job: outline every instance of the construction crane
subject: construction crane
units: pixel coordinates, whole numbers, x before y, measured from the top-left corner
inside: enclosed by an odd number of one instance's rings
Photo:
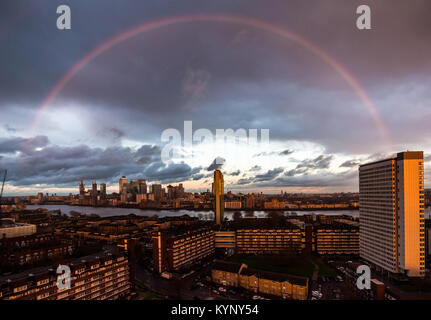
[[[1,189],[0,194],[0,204],[1,202],[2,196],[3,194],[4,186],[6,179],[7,175],[7,171],[5,168],[4,173],[4,175]]]
[[[2,212],[1,203],[2,196],[3,194],[4,186],[6,179],[7,175],[7,171],[5,168],[4,173],[4,175],[1,189],[0,194],[0,213]]]

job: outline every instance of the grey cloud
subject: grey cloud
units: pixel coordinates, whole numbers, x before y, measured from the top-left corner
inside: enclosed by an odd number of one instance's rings
[[[293,150],[286,149],[286,150],[280,152],[279,154],[282,155],[289,155],[293,153]]]
[[[348,160],[344,162],[339,166],[342,167],[348,167],[350,168],[358,166],[360,163],[360,161],[356,160]]]
[[[332,155],[321,155],[313,159],[308,159],[303,161],[297,165],[297,169],[305,168],[306,169],[327,169],[332,161],[333,157]]]
[[[280,167],[279,168],[275,168],[271,170],[269,170],[265,173],[256,175],[254,181],[258,182],[265,181],[269,181],[273,179],[277,176],[284,171],[284,169]]]
[[[45,136],[35,136],[37,137],[26,139],[21,137],[5,138],[0,138],[0,154],[7,154],[14,153],[20,151],[26,153],[33,152],[37,148],[44,147],[49,144],[49,139]]]
[[[263,168],[260,167],[262,166],[257,165],[253,166],[253,167],[248,170],[250,171],[259,171]]]
[[[295,151],[287,149],[282,151],[263,152],[258,153],[253,155],[253,157],[257,157],[268,156],[278,155],[283,156],[292,154]]]
[[[4,127],[7,132],[11,133],[15,133],[17,130],[9,125],[7,124],[5,124]]]
[[[239,169],[238,170],[228,173],[228,175],[233,176],[239,176],[241,172]]]

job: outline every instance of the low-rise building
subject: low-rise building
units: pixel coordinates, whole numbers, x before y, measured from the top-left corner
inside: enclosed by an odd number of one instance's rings
[[[36,232],[36,225],[29,224],[23,223],[18,223],[16,222],[12,219],[6,218],[2,218],[4,219],[0,219],[0,238],[11,238],[25,236],[33,234],[37,233]]]
[[[281,297],[282,299],[302,300],[306,300],[308,295],[308,278],[264,271],[251,268],[244,264],[230,263],[220,261],[216,261],[213,266],[211,275],[213,282],[226,286],[237,287],[241,287],[253,292],[258,293]]]

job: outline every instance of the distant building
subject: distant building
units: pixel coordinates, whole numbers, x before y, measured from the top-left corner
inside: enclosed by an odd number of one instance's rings
[[[98,193],[97,184],[95,180],[94,181],[92,185],[92,190],[91,195],[92,201],[92,205],[97,205]]]
[[[255,198],[253,194],[249,193],[246,201],[246,207],[249,209],[253,209],[255,206]]]
[[[154,200],[156,201],[160,201],[162,198],[162,185],[160,184],[152,184],[151,188],[151,192],[154,196]]]
[[[84,181],[81,177],[80,181],[79,190],[79,194],[82,198],[85,194],[85,186]],[[38,195],[38,199],[41,201],[43,198],[43,193],[39,198],[39,193]]]
[[[239,201],[232,200],[234,201],[226,201],[224,202],[225,208],[226,209],[241,209],[242,205],[241,206],[241,201],[237,200]]]
[[[224,217],[224,186],[223,175],[220,170],[215,170],[214,173],[214,181],[212,185],[212,192],[215,198],[214,202],[215,220],[215,221],[217,225],[221,225],[223,223]]]
[[[122,176],[119,180],[119,193],[122,194],[128,191],[124,188],[128,183],[128,179],[124,176]]]
[[[275,198],[270,201],[265,202],[264,204],[264,208],[267,209],[285,209],[285,202],[280,202],[277,198],[276,200]]]
[[[410,277],[423,277],[425,270],[425,243],[424,194],[424,175],[423,152],[402,152],[391,158],[362,165],[359,168],[360,210],[360,256],[371,263],[379,269],[394,273],[400,273]]]
[[[106,184],[105,183],[101,183],[100,186],[100,192],[102,199],[105,199],[107,194],[106,188]]]

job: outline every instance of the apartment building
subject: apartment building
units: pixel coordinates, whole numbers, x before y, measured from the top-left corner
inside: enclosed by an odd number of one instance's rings
[[[156,231],[152,233],[153,243],[153,252],[154,270],[160,273],[167,271],[174,271],[193,264],[215,253],[215,235],[214,231],[206,228],[185,231],[181,233],[162,231]]]
[[[319,225],[314,228],[315,246],[315,250],[318,254],[325,255],[343,254],[352,255],[359,255],[359,223],[357,222],[349,221],[349,223],[341,221],[337,221],[332,223]]]
[[[281,297],[284,299],[301,300],[306,300],[308,293],[308,278],[277,273],[263,271],[251,268],[244,264],[230,263],[220,261],[216,261],[213,266],[211,274],[213,282],[226,286],[241,287],[253,292]]]
[[[236,254],[277,254],[288,251],[300,253],[305,246],[305,233],[304,229],[292,223],[285,221],[281,224],[278,224],[270,219],[242,219],[234,223],[234,226],[236,230]]]
[[[425,262],[424,176],[423,152],[407,152],[399,153],[391,158],[362,165],[359,168],[360,209],[360,256],[374,265],[380,270],[396,274],[403,274],[410,277],[424,277]]]
[[[228,248],[234,249],[236,245],[236,238],[235,231],[215,231],[215,248],[229,249]]]
[[[0,239],[0,270],[10,270],[27,265],[41,263],[44,261],[52,261],[64,257],[71,256],[76,248],[76,244],[70,239],[60,237],[52,233],[43,233],[26,236]]]
[[[0,277],[0,299],[5,300],[113,300],[128,297],[130,292],[130,279],[128,259],[126,253],[122,252],[113,253],[109,252],[102,252],[97,254],[88,256],[73,260],[65,264],[69,267],[71,272],[70,276],[71,282],[70,289],[60,289],[57,285],[57,281],[60,276],[57,272],[57,266],[43,267],[4,277]]]

